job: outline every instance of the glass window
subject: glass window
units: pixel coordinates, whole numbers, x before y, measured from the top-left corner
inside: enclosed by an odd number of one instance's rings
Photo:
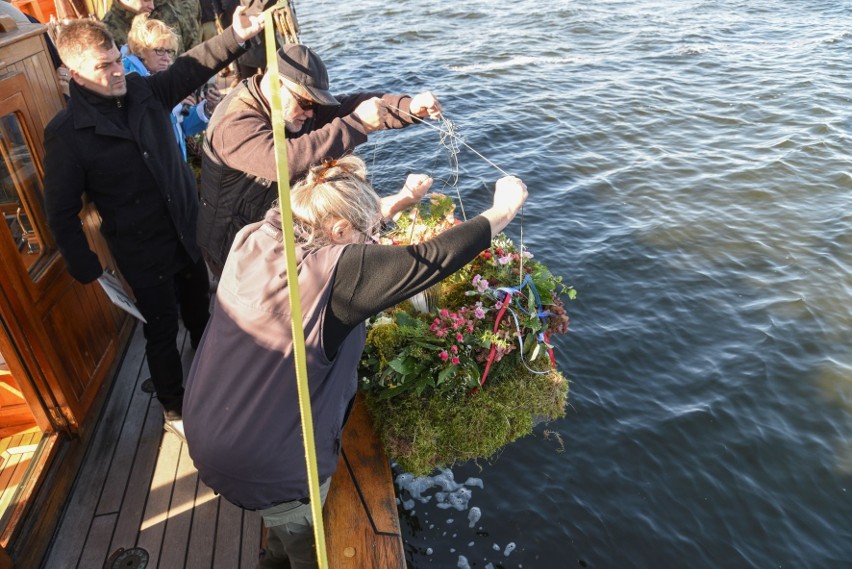
[[[3,216],[5,229],[9,231],[25,267],[30,270],[42,256],[45,249],[43,240],[37,227],[32,223],[34,207],[41,208],[41,203],[33,204],[31,200],[40,200],[42,193],[41,182],[36,172],[33,156],[29,148],[22,123],[17,113],[13,113],[0,118],[0,153],[2,157],[0,164],[0,210]]]

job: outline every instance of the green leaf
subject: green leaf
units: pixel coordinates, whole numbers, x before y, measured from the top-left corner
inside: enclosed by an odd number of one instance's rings
[[[457,370],[457,366],[452,365],[446,368],[445,368],[440,372],[438,376],[437,383],[440,384],[444,383],[450,376],[454,375]]]
[[[412,373],[417,363],[415,359],[407,356],[400,356],[388,362],[388,366],[401,375],[405,376]]]

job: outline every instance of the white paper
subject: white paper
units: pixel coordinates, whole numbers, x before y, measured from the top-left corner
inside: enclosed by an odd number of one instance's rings
[[[125,291],[120,281],[114,276],[108,273],[104,272],[98,279],[99,284],[101,285],[110,300],[117,306],[130,314],[144,323],[148,323],[147,322]]]

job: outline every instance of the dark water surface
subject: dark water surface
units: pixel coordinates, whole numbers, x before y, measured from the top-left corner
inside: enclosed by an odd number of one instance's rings
[[[483,487],[471,486],[468,510],[440,509],[434,499],[400,508],[411,567],[848,567],[852,561],[852,189],[852,99],[852,2],[789,0],[484,1],[423,3],[410,1],[302,2],[296,3],[304,40],[328,62],[334,90],[435,91],[467,142],[502,168],[523,178],[531,192],[523,217],[524,245],[580,291],[569,307],[573,331],[558,342],[557,363],[573,381],[567,417],[506,448],[496,462],[456,466],[455,479],[479,478]],[[411,170],[447,177],[446,158],[435,131],[424,126],[377,135],[361,152],[374,165],[376,187],[390,191]],[[499,173],[472,153],[462,151],[460,187],[467,213],[480,212]],[[483,516],[470,529],[467,517],[474,506]],[[522,225],[517,219],[508,232],[517,239]]]

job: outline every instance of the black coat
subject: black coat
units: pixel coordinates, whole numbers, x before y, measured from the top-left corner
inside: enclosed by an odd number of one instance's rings
[[[96,279],[103,273],[100,262],[88,245],[78,216],[84,193],[95,204],[103,220],[101,230],[122,273],[133,289],[155,285],[172,275],[187,258],[197,261],[201,255],[195,240],[198,199],[195,178],[179,151],[169,114],[172,108],[243,52],[231,29],[180,56],[168,70],[146,77],[127,74],[127,95],[120,99],[108,99],[85,91],[72,82],[70,103],[45,128],[45,201],[48,223],[72,276],[85,284]],[[109,113],[126,112],[128,129],[109,119]]]

